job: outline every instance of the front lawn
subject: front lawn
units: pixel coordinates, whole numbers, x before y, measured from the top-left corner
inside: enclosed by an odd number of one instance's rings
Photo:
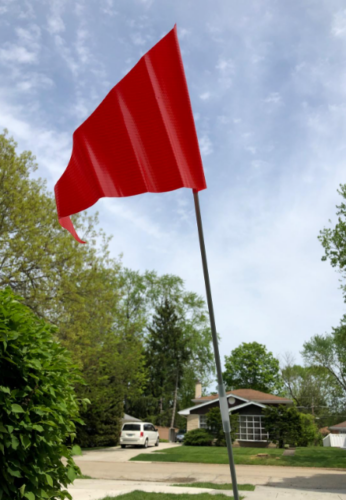
[[[140,491],[135,491],[127,494],[114,497],[108,496],[101,500],[191,500],[191,495],[189,494],[148,493]],[[206,493],[193,495],[193,500],[234,500],[233,496],[231,497],[220,494],[213,495]]]
[[[283,449],[243,448],[234,448],[234,458],[236,464],[257,465],[291,466],[310,467],[341,468],[346,468],[346,451],[338,448],[310,447],[306,448],[297,448],[294,456],[283,456]],[[227,464],[228,460],[227,449],[216,447],[198,447],[182,446],[148,454],[141,454],[130,460],[137,461],[177,462],[200,463]],[[265,453],[270,456],[267,458],[260,458],[256,455],[260,453]]]

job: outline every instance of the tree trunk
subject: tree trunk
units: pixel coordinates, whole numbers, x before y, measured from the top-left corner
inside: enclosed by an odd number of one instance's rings
[[[177,371],[175,388],[174,393],[173,408],[172,413],[171,426],[169,427],[173,428],[174,426],[175,417],[177,402],[178,387],[179,377],[179,371]]]

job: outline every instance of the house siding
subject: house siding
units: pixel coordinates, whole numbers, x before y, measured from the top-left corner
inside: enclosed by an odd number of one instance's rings
[[[263,413],[263,409],[257,406],[253,405],[249,405],[248,407],[242,408],[238,411],[236,410],[232,412],[232,414],[245,415],[262,415]]]
[[[199,427],[199,414],[189,414],[191,415],[187,416],[187,431],[189,431],[200,428]]]
[[[204,406],[202,406],[202,407],[190,410],[190,414],[194,414],[203,415],[207,414],[212,408],[219,407],[219,401],[216,401]],[[244,402],[244,401],[234,398],[236,400],[234,404],[229,406],[230,409],[232,409],[245,403]]]

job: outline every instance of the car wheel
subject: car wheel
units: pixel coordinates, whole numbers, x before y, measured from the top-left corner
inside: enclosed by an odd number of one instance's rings
[[[121,448],[124,449],[125,447],[125,445],[121,445]]]
[[[158,438],[155,444],[156,447],[160,446],[159,445],[159,438]]]
[[[148,446],[148,439],[146,439],[145,444],[144,442],[143,448],[147,448]]]

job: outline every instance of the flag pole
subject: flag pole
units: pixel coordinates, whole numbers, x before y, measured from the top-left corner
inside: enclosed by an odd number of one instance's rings
[[[204,276],[209,313],[216,368],[217,372],[219,403],[223,427],[225,434],[227,448],[230,468],[234,498],[234,500],[239,500],[238,489],[233,454],[231,437],[230,432],[231,431],[225,387],[223,381],[218,342],[215,320],[208,269],[202,223],[198,192],[193,190],[196,217],[199,237],[200,247]]]

